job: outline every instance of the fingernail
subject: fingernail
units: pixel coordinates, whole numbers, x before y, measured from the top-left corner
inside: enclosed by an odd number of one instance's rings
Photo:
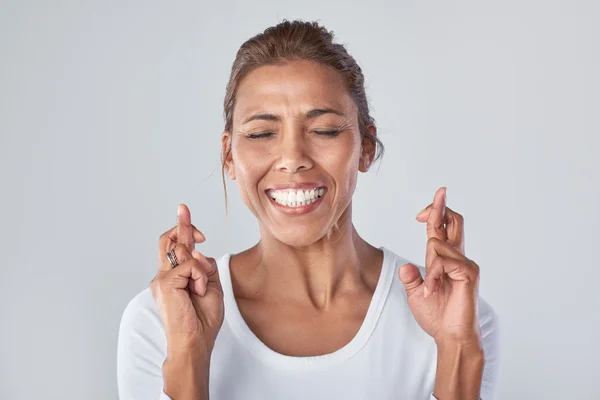
[[[428,297],[430,293],[426,285],[424,283],[424,298],[427,298]]]
[[[182,204],[178,205],[177,216],[179,217],[180,214],[182,209],[182,205],[180,205]]]
[[[447,197],[447,187],[445,187],[444,190],[444,203],[446,203]]]

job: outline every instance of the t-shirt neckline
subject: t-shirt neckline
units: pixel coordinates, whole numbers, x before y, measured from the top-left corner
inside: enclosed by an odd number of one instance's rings
[[[270,348],[253,333],[246,323],[241,314],[233,293],[230,271],[230,262],[231,254],[226,254],[218,261],[221,282],[224,294],[225,320],[238,338],[252,354],[263,362],[277,368],[298,369],[314,369],[344,362],[358,353],[366,344],[377,324],[390,289],[393,277],[393,254],[384,247],[379,247],[383,252],[383,260],[380,275],[365,317],[356,335],[343,347],[331,353],[314,356],[292,356],[281,354]]]

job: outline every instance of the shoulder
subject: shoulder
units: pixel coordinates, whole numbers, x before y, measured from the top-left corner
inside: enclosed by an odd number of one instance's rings
[[[479,295],[478,302],[479,325],[484,351],[485,363],[482,382],[482,399],[495,399],[497,394],[498,389],[499,373],[501,361],[500,324],[499,318],[495,310],[491,304]],[[406,310],[408,308],[405,289],[398,277],[398,271],[404,264],[409,263],[416,265],[419,269],[421,276],[425,277],[426,268],[423,266],[410,261],[388,250],[387,250],[393,266],[394,282],[392,286],[392,295],[397,303],[401,303]]]
[[[499,328],[500,323],[497,314],[495,310],[490,303],[480,296],[479,299],[479,314],[480,326],[482,330],[482,335],[484,336],[492,334],[497,335]]]
[[[165,340],[164,329],[158,308],[154,298],[152,295],[150,288],[146,288],[132,298],[126,306],[122,314],[119,330],[119,346],[123,346],[127,347],[142,339],[147,342],[151,342],[156,345],[161,343]]]
[[[136,399],[157,398],[162,391],[162,365],[166,357],[166,338],[157,305],[149,288],[142,291],[132,298],[126,306],[123,312],[119,329],[117,348],[117,377],[119,398]]]
[[[117,367],[120,382],[124,382],[128,379],[121,379],[136,373],[140,368],[159,373],[163,361],[166,356],[166,336],[158,308],[149,287],[131,299],[125,308],[122,315],[119,328],[117,348]]]
[[[146,288],[133,297],[126,306],[123,312],[121,320],[121,325],[135,324],[139,322],[149,321],[157,319],[160,320],[160,314],[154,298],[151,292],[150,288]]]

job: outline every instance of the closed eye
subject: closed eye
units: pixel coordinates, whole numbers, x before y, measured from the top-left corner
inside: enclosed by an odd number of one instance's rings
[[[267,131],[265,132],[255,133],[247,135],[247,138],[252,139],[257,139],[269,137],[275,134],[274,132]],[[329,136],[333,137],[338,135],[341,131],[339,130],[315,130],[314,133],[318,135],[325,136]]]
[[[266,132],[256,133],[252,134],[248,134],[247,137],[251,139],[256,139],[268,137],[273,135],[275,133],[268,131]]]
[[[314,132],[319,135],[326,136],[336,136],[342,131],[338,130],[317,131],[316,130],[312,132]]]

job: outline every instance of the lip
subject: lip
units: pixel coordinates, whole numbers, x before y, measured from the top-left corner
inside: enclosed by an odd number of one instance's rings
[[[265,194],[269,200],[272,205],[279,211],[285,214],[290,215],[302,215],[307,214],[315,210],[322,202],[327,192],[327,188],[323,186],[309,186],[308,189],[317,188],[324,188],[325,190],[322,196],[315,201],[309,204],[300,206],[292,207],[285,206],[276,202],[265,190]],[[307,187],[301,186],[294,187],[289,185],[281,187],[281,189],[285,188],[294,189],[307,189]],[[275,185],[273,188],[267,190],[277,190]]]
[[[309,190],[319,188],[323,188],[327,190],[326,186],[320,182],[305,182],[301,183],[300,182],[296,183],[288,183],[276,184],[269,187],[264,191],[275,190],[293,189],[298,190],[298,189]]]

